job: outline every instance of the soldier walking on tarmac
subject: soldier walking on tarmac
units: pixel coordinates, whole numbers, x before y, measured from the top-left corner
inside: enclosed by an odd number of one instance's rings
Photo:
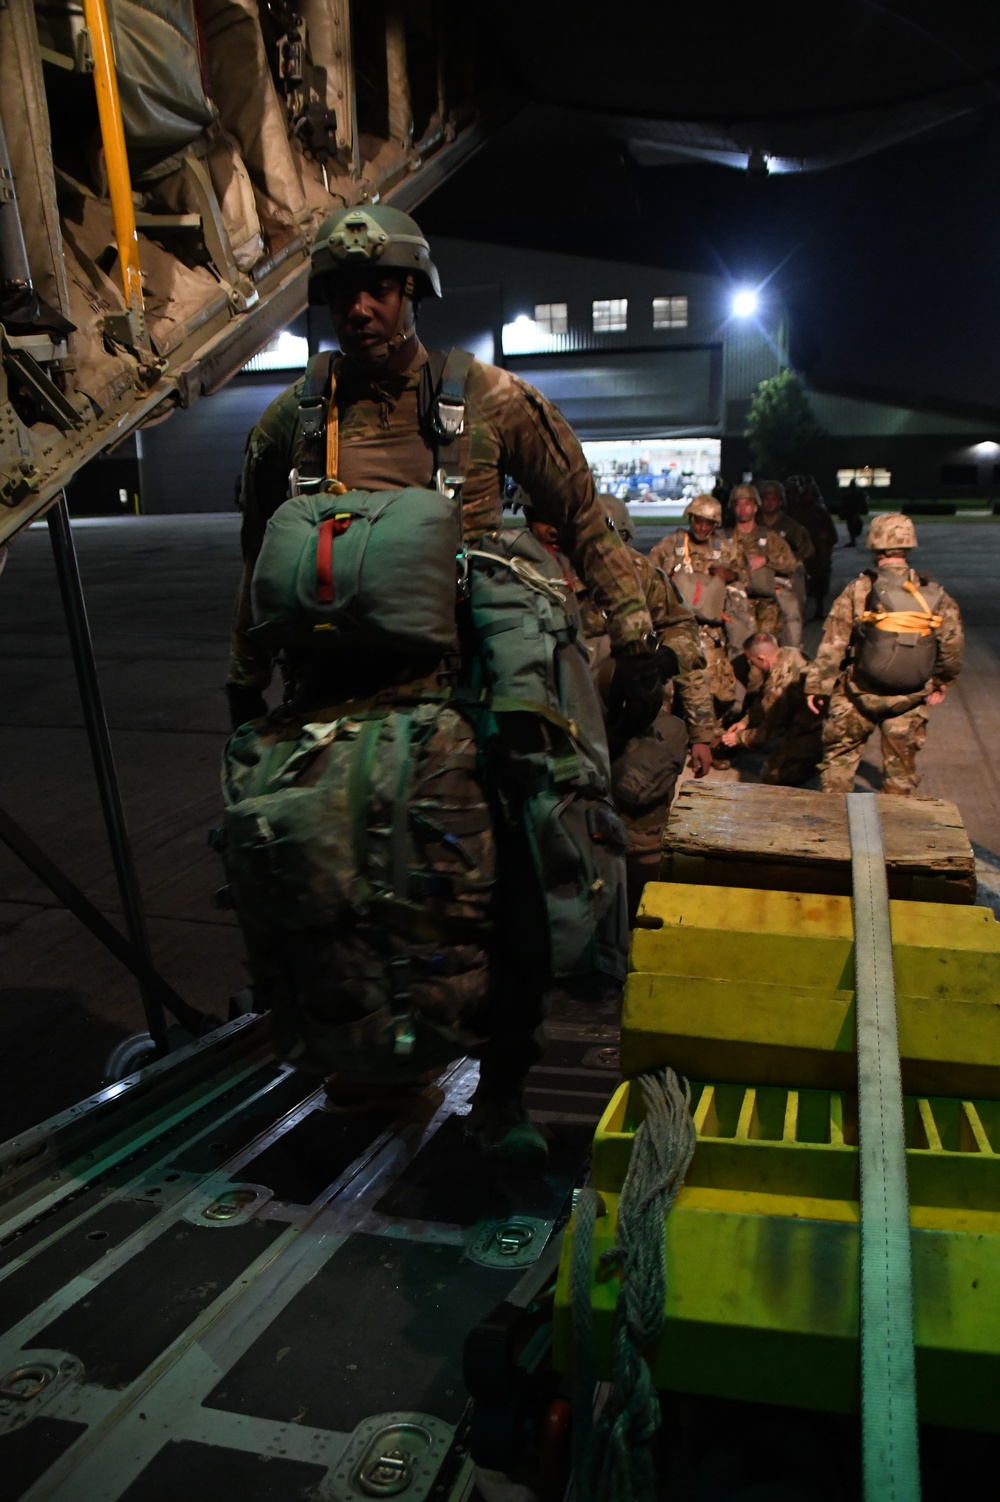
[[[805,619],[808,584],[808,569],[815,559],[816,549],[808,529],[792,517],[785,508],[785,488],[779,480],[764,481],[759,487],[760,501],[759,520],[765,527],[781,536],[791,549],[797,560],[796,568],[790,577],[791,586],[800,610],[801,620]],[[798,629],[798,641],[793,642],[789,636],[786,644],[801,646],[801,622]]]
[[[690,608],[696,619],[709,676],[716,714],[721,716],[732,707],[738,690],[730,659],[726,620],[734,607],[734,593],[748,584],[749,572],[742,549],[736,544],[731,533],[722,529],[722,506],[711,494],[696,495],[683,514],[688,525],[661,539],[650,551],[649,561],[667,575],[681,600]],[[735,602],[743,606],[747,635],[754,628],[746,613],[745,594]]]
[[[964,640],[959,608],[939,583],[909,567],[908,554],[918,544],[912,520],[903,514],[877,515],[869,527],[867,545],[875,554],[875,564],[850,583],[833,604],[815,660],[806,676],[807,704],[819,713],[828,703],[823,730],[822,790],[851,792],[863,748],[876,729],[881,735],[884,767],[883,792],[911,796],[920,782],[915,760],[925,741],[928,709],[940,703],[961,669]]]
[[[809,597],[815,601],[814,620],[822,619],[825,614],[825,600],[829,592],[833,550],[838,540],[837,528],[812,476],[794,475],[787,478],[785,485],[787,510],[795,520],[807,529],[814,547],[814,555],[806,564]]]
[[[540,517],[558,526],[572,564],[604,601],[614,663],[614,697],[622,725],[637,734],[653,721],[663,702],[660,678],[652,652],[651,625],[629,553],[605,522],[589,467],[572,429],[543,396],[513,373],[462,356],[464,381],[457,391],[448,386],[450,362],[423,349],[415,323],[421,298],[442,296],[439,277],[420,227],[406,214],[389,206],[367,204],[338,210],[321,227],[311,254],[310,301],[328,306],[340,352],[327,367],[325,385],[315,391],[301,380],[270,404],[248,439],[241,498],[244,571],[236,606],[228,695],[234,727],[266,712],[262,692],[272,677],[273,655],[254,637],[251,580],[269,519],[298,488],[302,465],[326,433],[327,476],[335,476],[340,491],[379,492],[426,486],[437,463],[439,441],[459,441],[462,449],[461,528],[465,542],[474,544],[501,526],[506,476],[526,486]],[[516,1156],[544,1158],[545,1144],[527,1119],[522,1096],[523,1078],[539,1052],[536,1040],[548,979],[550,936],[539,876],[521,824],[515,787],[510,825],[495,815],[491,832],[497,847],[487,999],[474,1029],[483,1039],[480,1079],[468,1125],[483,1145]],[[360,700],[386,686],[362,653],[322,680],[320,705]],[[291,662],[288,695],[293,705],[315,702],[315,663]],[[391,693],[402,696],[419,669],[400,658],[392,672]],[[483,797],[470,783],[469,804]]]
[[[731,507],[734,518],[733,538],[743,553],[749,577],[747,591],[757,631],[771,631],[787,645],[800,646],[802,641],[802,612],[792,583],[799,564],[795,552],[778,529],[769,526],[760,519],[761,500],[756,487],[751,484],[739,484],[731,492]],[[742,649],[746,636],[733,646]]]

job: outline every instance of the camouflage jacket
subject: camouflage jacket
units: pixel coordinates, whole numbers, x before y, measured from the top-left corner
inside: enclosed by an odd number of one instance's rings
[[[679,669],[672,681],[664,685],[664,698],[669,707],[676,695],[691,743],[715,744],[721,735],[721,728],[716,718],[708,673],[697,621],[688,607],[679,599],[667,576],[642,553],[629,547],[636,580],[642,591],[659,646],[669,647],[677,657]],[[607,633],[607,624],[603,612],[599,612],[586,592],[577,594],[585,637],[592,639]]]
[[[752,678],[745,708],[748,725],[739,732],[738,744],[745,747],[758,747],[790,732],[796,733],[819,728],[820,720],[808,710],[805,700],[804,676],[809,667],[808,659],[795,647],[780,647],[768,674],[762,676],[755,673]]]
[[[808,531],[802,524],[795,520],[786,511],[780,511],[771,523],[761,514],[759,518],[761,525],[781,536],[787,543],[799,562],[805,564],[814,558],[816,551],[813,540]]]
[[[463,530],[472,543],[501,525],[505,476],[517,480],[530,494],[539,519],[557,525],[571,561],[608,614],[608,631],[615,646],[644,638],[652,628],[624,542],[605,523],[590,470],[577,439],[557,410],[537,391],[513,373],[473,360],[465,387],[469,461],[463,496]],[[417,400],[420,370],[428,358],[421,346],[407,372],[375,380],[342,358],[335,362],[340,446],[339,477],[349,488],[390,489],[428,485],[433,458],[420,430]],[[272,402],[248,437],[241,490],[243,572],[234,615],[230,682],[264,688],[271,678],[272,662],[246,635],[252,621],[250,582],[268,519],[287,497],[289,472],[295,461],[301,379]]]
[[[695,573],[707,573],[713,565],[731,570],[736,576],[732,582],[745,588],[749,580],[749,571],[744,554],[729,530],[717,527],[705,542],[698,542],[686,527],[666,536],[653,546],[649,555],[650,561],[669,575],[678,569],[689,567]]]
[[[777,574],[790,575],[796,571],[798,560],[792,548],[779,531],[768,528],[758,521],[753,530],[743,535],[734,528],[732,536],[734,543],[742,555],[748,578],[750,572],[749,557],[754,554],[763,552],[769,565]]]
[[[826,621],[822,640],[806,678],[806,692],[811,695],[830,696],[843,674],[849,679],[855,629],[862,624],[876,570],[866,570],[843,590],[834,603]],[[927,689],[950,683],[960,674],[964,645],[964,636],[958,605],[943,591],[939,612],[943,617],[941,626],[936,630],[937,658],[933,677]],[[904,576],[917,585],[930,582],[928,576],[907,568]]]

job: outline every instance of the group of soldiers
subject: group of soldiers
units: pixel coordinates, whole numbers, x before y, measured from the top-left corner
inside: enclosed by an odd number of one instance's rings
[[[864,747],[877,730],[883,749],[884,792],[910,796],[920,783],[915,760],[925,738],[929,708],[941,702],[961,668],[963,637],[958,607],[942,587],[910,566],[909,554],[918,543],[912,521],[902,514],[875,517],[866,536],[874,561],[838,596],[827,618],[815,662],[802,651],[803,606],[811,596],[820,608],[829,585],[832,522],[816,491],[811,498],[816,534],[785,510],[786,487],[778,482],[736,485],[730,494],[731,527],[723,528],[722,504],[714,495],[700,494],[687,506],[683,525],[656,543],[648,557],[634,548],[634,525],[623,500],[601,495],[607,522],[625,542],[654,627],[665,704],[651,729],[624,741],[608,717],[616,803],[630,831],[630,890],[633,903],[657,864],[661,831],[687,754],[696,777],[746,751],[764,752],[763,782],[799,786],[818,772],[823,791],[850,792]],[[576,578],[581,622],[599,687],[606,689],[607,632],[605,613]],[[528,521],[548,547],[558,549],[558,529],[535,520],[529,508]]]

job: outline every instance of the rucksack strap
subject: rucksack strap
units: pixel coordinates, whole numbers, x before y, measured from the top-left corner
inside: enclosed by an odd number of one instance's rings
[[[299,493],[315,490],[327,476],[327,422],[333,358],[333,351],[322,351],[311,357],[307,364],[298,406],[295,446],[295,466],[290,477],[290,492]]]
[[[465,476],[468,470],[469,440],[467,416],[466,387],[473,356],[464,350],[454,348],[446,354],[441,351],[430,351],[421,372],[418,390],[418,413],[421,430],[433,456],[431,483],[435,486],[438,473],[443,465],[451,475]]]
[[[443,465],[450,476],[467,475],[470,448],[467,418],[466,387],[473,356],[464,350],[454,349],[448,352],[430,351],[421,372],[418,388],[418,419],[421,432],[432,454],[431,487],[436,487],[438,471]],[[290,476],[290,494],[315,491],[330,475],[329,455],[333,434],[328,433],[328,415],[330,410],[334,354],[327,350],[312,356],[307,364],[298,406],[294,451],[295,465]]]

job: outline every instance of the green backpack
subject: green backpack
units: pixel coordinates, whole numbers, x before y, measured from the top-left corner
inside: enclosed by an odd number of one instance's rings
[[[527,528],[490,537],[469,552],[470,608],[478,650],[474,683],[481,688],[482,704],[478,711],[479,741],[502,793],[508,779],[516,785],[516,795],[506,802],[523,824],[548,912],[551,975],[556,979],[602,974],[620,982],[626,973],[628,935],[624,858],[628,834],[611,801],[609,760],[604,725],[573,593],[551,555]],[[506,719],[533,714],[546,731],[535,751],[512,750],[505,737]]]

